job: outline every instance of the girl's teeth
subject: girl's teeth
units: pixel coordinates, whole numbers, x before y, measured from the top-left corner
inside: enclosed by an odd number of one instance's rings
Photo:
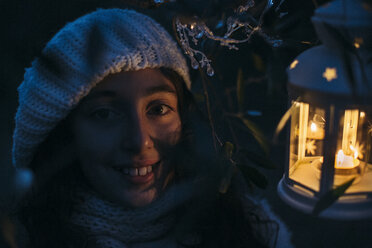
[[[145,176],[147,173],[147,168],[145,167],[141,167],[141,169],[140,167],[138,171],[140,176]]]
[[[150,166],[138,168],[126,168],[112,167],[116,170],[123,173],[123,174],[133,176],[143,176],[147,175],[147,174],[152,172],[152,167],[150,164]]]

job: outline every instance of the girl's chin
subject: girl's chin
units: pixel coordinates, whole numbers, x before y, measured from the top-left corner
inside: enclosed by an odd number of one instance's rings
[[[140,207],[144,207],[150,204],[156,200],[157,196],[157,191],[155,188],[151,188],[144,191],[130,192],[125,192],[121,200],[120,198],[120,203],[127,207],[136,208]]]

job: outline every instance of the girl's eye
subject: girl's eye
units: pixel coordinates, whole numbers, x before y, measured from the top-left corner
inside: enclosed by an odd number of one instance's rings
[[[90,116],[94,119],[102,121],[111,121],[116,120],[120,118],[121,118],[121,114],[117,112],[107,108],[100,108],[102,109],[98,109],[92,112]]]
[[[158,104],[160,105],[156,105],[150,108],[147,113],[150,115],[155,116],[162,116],[168,114],[171,109],[169,106],[162,104]]]

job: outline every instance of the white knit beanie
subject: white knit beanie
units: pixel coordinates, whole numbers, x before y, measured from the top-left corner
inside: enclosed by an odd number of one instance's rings
[[[15,119],[15,130],[13,136],[13,148],[12,153],[14,167],[28,167],[38,146],[42,143],[59,122],[66,117],[82,98],[88,94],[93,87],[109,74],[124,71],[130,71],[148,68],[158,68],[163,67],[172,69],[183,78],[188,88],[190,88],[190,81],[185,60],[177,46],[168,33],[157,23],[149,17],[131,10],[115,9],[101,9],[82,17],[62,28],[49,42],[43,50],[41,56],[33,61],[32,66],[25,71],[24,80],[18,89],[19,93],[19,105]]]

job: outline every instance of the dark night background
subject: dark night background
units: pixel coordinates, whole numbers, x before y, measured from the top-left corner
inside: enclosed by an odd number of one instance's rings
[[[17,94],[16,89],[23,79],[24,68],[29,67],[34,57],[38,55],[48,40],[64,25],[82,15],[98,8],[119,7],[119,8],[132,7],[152,16],[161,23],[173,34],[171,22],[172,16],[181,12],[185,15],[198,15],[203,17],[208,24],[214,24],[225,10],[224,5],[229,6],[229,1],[202,1],[198,0],[180,1],[188,8],[180,8],[175,5],[148,8],[145,4],[136,5],[136,1],[104,0],[56,0],[52,1],[42,0],[0,0],[1,35],[0,58],[0,109],[1,113],[0,130],[0,199],[3,206],[12,196],[11,185],[13,170],[10,157],[12,132],[14,123],[13,118],[17,104]],[[230,50],[215,43],[206,41],[203,47],[206,54],[211,58],[216,74],[210,81],[212,110],[217,113],[221,103],[226,103],[226,109],[231,110],[238,108],[232,99],[225,99],[227,92],[234,90],[239,69],[241,72],[246,86],[244,90],[245,95],[244,110],[255,110],[263,114],[249,116],[263,131],[268,140],[271,140],[278,121],[287,109],[286,78],[285,69],[297,55],[314,44],[318,44],[317,38],[310,21],[315,5],[320,5],[328,1],[302,0],[281,1],[280,12],[287,13],[285,18],[279,18],[279,14],[272,10],[267,13],[264,22],[265,32],[274,37],[280,37],[287,43],[277,48],[265,43],[260,37],[254,37],[251,42],[240,45],[238,51]],[[280,200],[276,192],[276,185],[282,176],[286,154],[286,136],[284,132],[280,135],[277,144],[271,144],[270,157],[277,167],[273,170],[260,170],[268,180],[268,187],[264,190],[255,189],[256,193],[261,197],[267,198],[273,209],[287,225],[292,233],[292,243],[297,247],[372,247],[372,221],[336,221],[320,219],[303,214],[288,206]],[[194,94],[201,95],[200,71],[191,69]],[[217,114],[215,118],[216,131],[223,135],[228,132]],[[252,15],[259,16],[266,2],[256,0],[256,6]],[[249,135],[241,135],[247,146],[258,147]],[[206,6],[206,2],[215,2],[214,9]],[[7,247],[4,242],[0,238],[0,247]]]

